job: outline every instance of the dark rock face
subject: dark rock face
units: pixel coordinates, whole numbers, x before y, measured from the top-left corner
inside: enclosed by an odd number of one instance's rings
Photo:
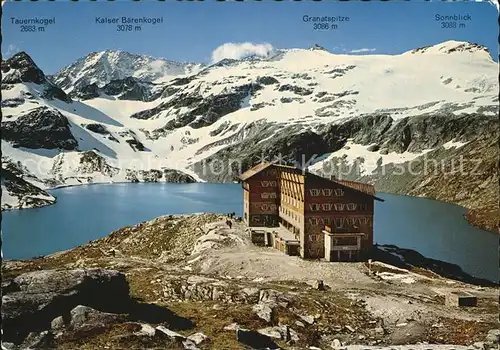
[[[16,107],[23,104],[26,101],[22,98],[13,98],[9,99],[6,99],[1,101],[1,106],[2,108],[9,107]]]
[[[139,141],[135,139],[125,141],[131,146],[132,150],[133,149],[136,151],[146,151],[146,149],[144,145]]]
[[[177,97],[170,100],[152,109],[136,113],[130,118],[144,119],[148,119],[167,109],[173,108],[178,109],[185,106],[191,110],[169,121],[162,129],[162,131],[173,130],[188,125],[194,128],[199,128],[210,125],[222,117],[241,108],[241,103],[246,97],[260,89],[262,85],[254,84],[247,84],[235,88],[233,91],[224,93],[217,95],[204,98],[196,92],[188,94],[184,93],[179,93]]]
[[[5,189],[10,195],[18,198],[20,208],[31,208],[54,204],[56,199],[47,192],[32,184],[22,178],[23,174],[20,174],[15,170],[9,167],[9,169],[4,168],[4,164],[2,164],[1,175],[1,182],[5,187]],[[2,203],[2,209],[11,209],[10,204]]]
[[[247,130],[250,136],[245,139],[240,143],[228,147],[218,152],[214,155],[194,165],[194,170],[204,178],[213,181],[219,181],[223,182],[236,180],[238,175],[263,159],[267,159],[267,161],[282,161],[283,163],[292,164],[301,167],[307,164],[308,160],[315,155],[323,154],[328,149],[332,147],[342,147],[342,141],[340,140],[337,145],[330,144],[323,139],[321,135],[311,131],[303,131],[300,126],[294,126],[282,127],[266,124],[261,126],[254,126],[254,130]],[[258,140],[271,137],[267,142],[258,143]]]
[[[73,308],[78,305],[88,305],[94,308],[114,312],[123,310],[123,306],[130,303],[128,284],[123,274],[113,271],[98,269],[91,270],[47,271],[40,271],[23,274],[15,278],[4,287],[4,295],[2,299],[2,307],[4,340],[18,344],[31,332],[39,332],[51,328],[51,322],[55,317],[68,315]]]
[[[176,170],[170,169],[164,169],[163,171],[163,175],[165,179],[166,182],[181,183],[193,183],[197,182],[193,177],[189,175]]]
[[[259,84],[263,85],[267,85],[278,84],[279,82],[277,79],[271,76],[260,76],[262,77],[258,77],[256,82]]]
[[[85,128],[93,132],[100,134],[105,135],[109,134],[109,132],[105,126],[101,124],[95,123],[91,123],[93,124],[89,124],[85,125]]]
[[[172,169],[166,169],[160,170],[156,169],[146,170],[148,171],[142,170],[137,171],[135,170],[127,169],[126,179],[132,182],[157,182],[161,181],[173,183],[193,183],[197,182],[193,177],[180,171]]]
[[[372,152],[419,152],[424,149],[437,147],[451,140],[467,141],[498,126],[495,117],[474,114],[457,116],[451,115],[425,115],[394,121],[389,113],[380,113],[355,117],[340,124],[321,125],[317,127],[316,132],[304,131],[299,127],[290,125],[282,126],[269,124],[259,127],[255,126],[257,132],[251,132],[237,144],[232,144],[231,139],[226,142],[229,146],[204,160],[194,165],[193,169],[204,179],[211,181],[232,181],[237,180],[237,175],[259,162],[265,157],[269,161],[280,155],[287,164],[303,165],[302,156],[307,164],[313,155],[317,156],[342,149],[350,138],[355,143],[366,145],[378,145],[371,148]],[[265,138],[266,142],[258,142]]]
[[[289,91],[293,92],[298,95],[304,96],[312,94],[312,90],[306,89],[301,87],[288,84],[284,84],[286,85],[282,85],[279,87],[279,91]]]
[[[20,52],[9,59],[3,62],[1,67],[3,76],[2,79],[2,83],[8,83],[12,84],[24,82],[31,82],[39,85],[45,83],[46,79],[43,71],[39,69],[35,63],[26,52]]]
[[[71,96],[86,100],[99,97],[102,93],[111,96],[116,96],[121,100],[151,101],[157,98],[161,95],[161,91],[154,92],[155,84],[147,82],[142,82],[134,77],[126,77],[128,78],[112,80],[101,88],[95,83],[87,85],[79,85],[71,92]]]
[[[106,162],[105,158],[95,152],[95,151],[91,150],[85,152],[81,155],[79,168],[79,172],[84,173],[90,173],[99,172],[104,175],[112,177],[118,173],[119,169],[111,166]]]
[[[113,80],[102,88],[102,91],[106,94],[112,96],[118,96],[119,99],[124,100],[130,100],[143,101],[147,102],[156,99],[161,94],[153,92],[155,85],[151,83],[146,82],[142,82],[132,77],[127,78],[118,80]]]
[[[190,112],[185,115],[186,121],[190,120],[189,125],[194,128],[201,128],[212,124],[222,117],[239,109],[243,100],[255,87],[251,85],[245,85],[235,89],[234,93],[229,93],[212,97],[212,98],[205,99],[195,108]]]
[[[94,83],[95,84],[86,85],[75,88],[70,94],[70,96],[74,98],[78,98],[82,100],[87,100],[99,97],[100,95],[100,90],[98,86]]]
[[[58,111],[45,107],[41,107],[19,117],[13,121],[6,121],[1,123],[2,133],[3,140],[11,141],[15,147],[23,147],[35,149],[41,148],[50,149],[76,150],[78,144],[71,132],[71,128],[68,119]]]
[[[41,98],[52,99],[56,98],[65,102],[70,103],[71,99],[65,94],[63,90],[58,87],[48,80],[42,70],[37,67],[37,66],[30,56],[25,52],[20,52],[15,55],[6,61],[2,61],[2,84],[13,84],[27,82],[34,83],[38,85],[43,85],[45,91],[41,94]]]

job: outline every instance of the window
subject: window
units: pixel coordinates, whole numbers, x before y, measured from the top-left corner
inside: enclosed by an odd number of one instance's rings
[[[330,219],[328,218],[324,218],[324,224],[326,225],[330,225]]]
[[[344,204],[342,203],[335,203],[334,206],[335,210],[338,211],[343,211],[344,209]]]
[[[277,185],[277,181],[269,181],[269,186],[274,187],[278,186]]]
[[[313,196],[319,196],[320,192],[320,190],[318,189],[310,189],[310,195]]]
[[[363,219],[363,223],[366,224],[370,222],[370,217],[364,217]]]
[[[314,226],[317,226],[318,224],[318,218],[314,217],[313,218],[309,218],[309,223]]]
[[[349,203],[346,205],[347,209],[347,210],[352,211],[354,211],[355,210],[357,205],[354,203]]]
[[[323,196],[331,196],[332,194],[332,189],[322,189],[322,192]]]
[[[320,205],[318,204],[309,204],[309,206],[312,211],[316,211],[320,210]]]
[[[268,187],[269,185],[269,181],[261,181],[261,186],[264,187]]]
[[[334,192],[335,196],[339,197],[344,195],[344,193],[343,189],[335,189]]]
[[[324,211],[330,211],[332,208],[332,204],[330,203],[326,203],[322,204],[322,207]]]
[[[348,226],[353,226],[354,224],[354,218],[348,218],[347,217],[346,222]]]
[[[261,198],[263,199],[267,199],[269,197],[269,193],[261,193]]]

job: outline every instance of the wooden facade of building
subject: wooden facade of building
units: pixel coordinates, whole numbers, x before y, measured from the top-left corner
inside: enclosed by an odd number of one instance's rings
[[[297,168],[269,163],[262,163],[241,175],[244,192],[244,219],[247,225],[254,227],[280,227],[290,232],[300,243],[299,255],[304,258],[324,258],[330,261],[342,261],[357,260],[363,258],[364,253],[370,250],[373,244],[373,226],[374,200],[382,200],[376,197],[373,186],[356,182],[327,179]]]

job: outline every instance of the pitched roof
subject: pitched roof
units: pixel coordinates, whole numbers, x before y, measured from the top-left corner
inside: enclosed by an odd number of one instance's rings
[[[331,181],[352,189],[357,190],[355,191],[361,192],[368,195],[372,197],[376,200],[383,202],[384,200],[380,198],[375,196],[375,189],[373,185],[368,184],[354,181],[342,180],[332,179]]]
[[[243,181],[248,179],[253,176],[272,165],[273,165],[273,163],[267,162],[262,162],[249,169],[240,175],[239,178]]]
[[[375,196],[375,191],[374,186],[369,184],[353,181],[335,179],[331,179],[317,175],[308,171],[304,172],[309,176],[313,176],[324,180],[334,182],[342,186],[372,197],[376,200],[384,202],[384,200]],[[240,175],[239,178],[244,181],[264,170],[272,165],[283,168],[295,169],[300,170],[299,168],[291,166],[287,166],[274,163],[270,162],[261,162]]]
[[[369,184],[353,181],[343,180],[334,179],[330,180],[340,184],[357,190],[368,194],[373,196],[375,195],[375,191],[374,186]]]
[[[371,197],[376,200],[383,202],[385,201],[375,195],[375,190],[373,185],[368,184],[354,181],[340,180],[336,179],[332,179],[315,174],[314,173],[306,172],[310,176],[326,181],[329,181],[337,184],[343,187],[360,193]]]

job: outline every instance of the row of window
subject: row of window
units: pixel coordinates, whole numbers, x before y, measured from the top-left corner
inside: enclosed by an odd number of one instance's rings
[[[276,199],[277,197],[277,193],[275,192],[265,192],[261,193],[261,198],[264,199]]]
[[[277,181],[261,181],[261,186],[264,187],[277,187]]]
[[[358,203],[346,203],[348,204],[340,203],[324,203],[320,204],[314,203],[313,204],[309,204],[309,206],[310,210],[315,211],[321,211],[319,210],[328,211],[334,210],[337,211],[354,211],[356,210],[365,211],[369,208],[367,203],[356,204]]]
[[[270,203],[253,203],[251,204],[254,209],[258,209],[262,211],[276,211],[278,207],[277,206],[276,204]]]
[[[336,228],[344,228],[359,227],[359,225],[366,224],[370,222],[371,217],[364,217],[342,218],[332,218],[334,219],[319,217],[309,217],[308,220],[309,224],[313,226],[319,226],[332,225]]]
[[[311,196],[321,196],[319,195],[326,196],[332,196],[339,197],[344,196],[344,190],[342,189],[310,189],[309,192]]]

